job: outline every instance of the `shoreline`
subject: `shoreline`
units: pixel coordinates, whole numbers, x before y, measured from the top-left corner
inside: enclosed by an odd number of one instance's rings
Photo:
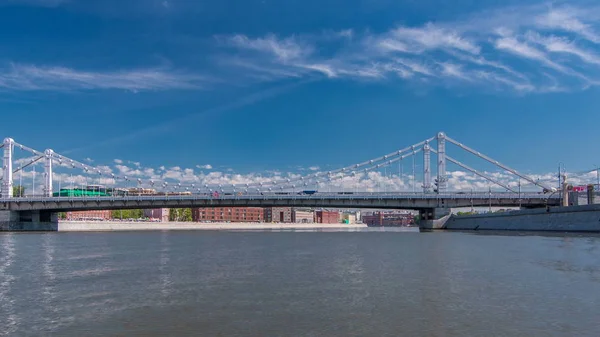
[[[282,230],[287,229],[292,230],[313,229],[353,229],[368,228],[366,224],[332,224],[312,223],[308,224],[296,223],[210,223],[184,222],[120,222],[104,221],[100,222],[92,221],[62,221],[58,223],[58,232],[69,232],[100,231],[133,231],[156,230]]]

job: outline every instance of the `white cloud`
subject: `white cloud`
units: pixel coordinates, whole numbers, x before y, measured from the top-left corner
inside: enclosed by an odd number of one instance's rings
[[[291,37],[280,39],[272,34],[262,38],[251,39],[244,35],[240,35],[238,34],[226,39],[226,42],[238,48],[247,49],[268,53],[272,55],[283,62],[297,60],[311,53],[313,49],[309,46],[304,46],[293,37]]]
[[[231,188],[232,184],[238,185],[263,183],[268,184],[274,181],[281,181],[288,179],[297,181],[302,175],[294,172],[269,171],[263,172],[237,173],[230,169],[205,173],[189,168],[177,166],[156,169],[151,167],[145,167],[141,162],[139,166],[129,166],[115,163],[113,167],[103,166],[96,167],[104,174],[85,174],[80,170],[62,166],[55,166],[55,187],[80,186],[88,184],[100,184],[110,186],[123,186],[130,187],[137,186],[150,187],[160,190],[164,189],[163,182],[168,182],[168,190],[193,190],[208,185],[214,188],[219,185],[226,189]],[[296,182],[295,190],[306,189],[317,189],[323,191],[368,191],[372,192],[395,191],[422,191],[422,172],[418,172],[416,178],[406,173],[401,178],[398,174],[398,168],[393,164],[395,169],[385,168],[370,172],[358,171],[353,175],[348,170],[341,180],[334,177],[330,182],[324,177],[318,185],[313,181],[306,185]],[[448,170],[448,191],[486,191],[490,187],[497,192],[504,189],[470,172],[459,170]],[[569,174],[568,178],[569,184],[580,185],[596,182],[597,177],[595,169]],[[483,172],[504,184],[510,186],[516,190],[519,184],[519,178],[504,171]],[[33,186],[33,166],[18,174],[23,184],[31,190]],[[532,179],[554,186],[556,180],[555,173],[531,174]],[[40,193],[43,184],[42,163],[38,161],[35,176],[36,192]],[[540,188],[521,180],[521,191],[539,191]],[[320,170],[318,166],[308,167],[311,175]],[[117,179],[115,180],[109,175],[114,171]],[[31,158],[19,158],[25,163]],[[123,175],[128,177],[127,181],[122,180]]]
[[[539,50],[531,46],[524,42],[519,41],[513,37],[503,37],[496,40],[495,47],[498,49],[503,50],[522,57],[533,60],[540,61],[547,66],[563,73],[567,73],[567,74],[572,72],[563,66],[551,60],[546,54]]]
[[[600,65],[600,56],[592,52],[583,49],[575,45],[576,44],[564,37],[559,37],[555,36],[545,37],[537,33],[531,33],[527,34],[530,41],[540,44],[549,52],[564,53],[575,55],[583,61],[591,64]]]
[[[31,65],[11,64],[11,66],[0,71],[0,88],[23,91],[58,91],[116,89],[135,92],[140,91],[154,91],[176,89],[199,89],[204,79],[198,76],[173,72],[157,69],[144,69],[124,71],[81,71],[65,67],[47,66],[42,67]]]
[[[196,167],[200,169],[210,170],[214,167],[211,166],[213,165],[207,164],[203,165],[196,165]]]
[[[467,81],[468,81],[472,80],[464,73],[462,69],[462,65],[455,64],[453,63],[452,63],[447,62],[439,64],[442,66],[442,74],[446,75],[447,76],[453,77]]]
[[[536,92],[541,93],[580,89],[600,84],[600,47],[589,42],[600,44],[597,32],[600,28],[600,7],[570,7],[562,6],[523,5],[473,14],[464,20],[432,23],[416,26],[399,26],[379,33],[335,32],[325,32],[321,35],[310,34],[289,36],[270,35],[255,37],[240,34],[219,39],[229,46],[239,49],[238,60],[242,59],[246,67],[250,64],[256,65],[254,70],[273,80],[292,77],[299,78],[324,75],[328,78],[377,81],[382,79],[399,78],[424,85],[458,85],[524,93]],[[341,43],[331,40],[340,35],[352,36]],[[587,45],[572,40],[573,33],[583,38]],[[550,73],[557,81],[549,85],[546,73]],[[589,66],[584,73],[580,60]],[[273,76],[270,72],[276,72],[278,76]]]
[[[561,29],[565,31],[575,33],[588,40],[595,43],[600,43],[600,37],[594,30],[592,26],[581,21],[578,17],[585,16],[587,14],[580,9],[578,9],[567,7],[561,8],[554,8],[545,13],[538,15],[535,19],[536,24],[542,27],[554,29]],[[592,12],[598,8],[587,8],[587,12]]]
[[[390,35],[402,42],[410,45],[409,51],[419,53],[428,50],[433,49],[448,48],[455,49],[472,54],[479,54],[481,48],[474,43],[454,32],[441,28],[429,23],[422,27],[415,28],[413,27],[400,27],[392,31]]]
[[[119,159],[114,159],[114,162],[117,164],[123,164],[123,160]]]

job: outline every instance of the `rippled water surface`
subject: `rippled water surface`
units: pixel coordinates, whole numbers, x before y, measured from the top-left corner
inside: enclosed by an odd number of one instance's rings
[[[378,230],[365,232],[169,232],[0,234],[0,336],[182,336],[187,335],[210,336],[600,336],[600,237],[590,236],[480,235],[465,233],[422,233]]]

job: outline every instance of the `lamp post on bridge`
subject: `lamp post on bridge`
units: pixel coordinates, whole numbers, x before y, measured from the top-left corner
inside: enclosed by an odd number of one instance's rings
[[[521,180],[519,177],[518,184],[518,192],[519,196],[518,194],[519,200],[519,207],[520,209],[522,205],[521,194]]]
[[[492,213],[492,209],[491,194],[491,186],[488,186],[489,194],[489,213]]]

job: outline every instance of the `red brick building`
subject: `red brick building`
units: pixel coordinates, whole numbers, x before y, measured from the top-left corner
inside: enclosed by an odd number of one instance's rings
[[[145,209],[143,212],[144,216],[149,218],[154,221],[164,222],[168,222],[169,221],[169,217],[170,211],[168,208],[161,208],[157,209]]]
[[[201,221],[224,222],[222,221],[239,222],[264,222],[264,212],[262,208],[256,207],[211,207],[209,208],[196,208],[192,209],[192,220],[197,222]]]
[[[316,211],[315,214],[315,222],[318,223],[339,223],[340,221],[339,211],[326,211],[320,210],[322,211]]]
[[[76,211],[66,212],[66,220],[111,220],[111,210],[90,210],[88,211]]]
[[[387,226],[391,227],[398,226],[406,226],[414,224],[414,217],[411,213],[389,212],[374,212],[371,214],[364,214],[362,217],[362,222],[369,226]]]
[[[288,223],[292,223],[292,207],[270,207],[264,209],[264,218],[266,222]]]

